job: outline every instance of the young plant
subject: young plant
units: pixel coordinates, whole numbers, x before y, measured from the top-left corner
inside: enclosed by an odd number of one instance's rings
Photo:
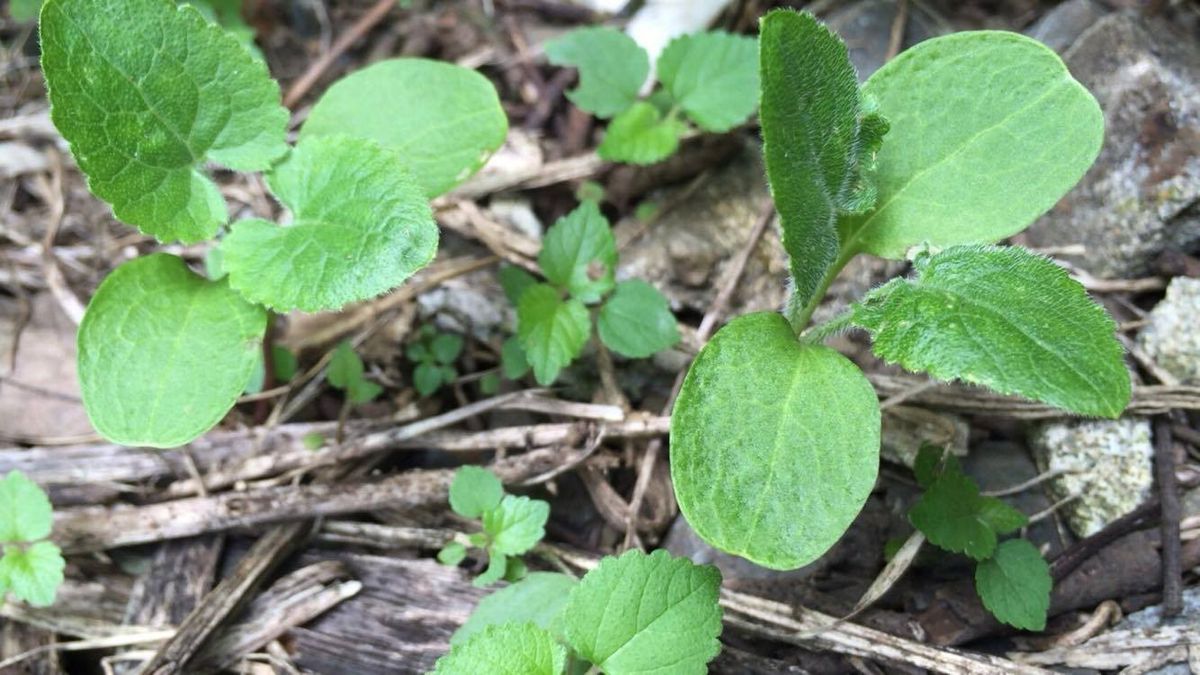
[[[542,283],[520,268],[508,267],[501,270],[501,282],[508,298],[517,308],[517,337],[504,345],[502,352],[503,371],[512,379],[522,376],[528,363],[539,385],[551,385],[562,370],[579,356],[593,332],[593,323],[603,345],[627,358],[646,358],[679,342],[678,328],[666,299],[651,285],[638,279],[616,282],[617,248],[610,226],[595,202],[586,201],[554,224],[547,232],[537,261],[548,283]],[[598,305],[598,311],[589,311],[588,305]]]
[[[474,584],[480,587],[491,585],[502,578],[515,581],[525,576],[526,567],[519,557],[529,551],[544,538],[544,527],[549,515],[549,504],[545,501],[505,494],[501,481],[490,472],[480,467],[466,466],[457,471],[450,487],[449,498],[451,508],[462,517],[481,520],[482,531],[457,538],[444,546],[438,554],[438,560],[445,565],[456,566],[467,556],[470,547],[486,551],[489,563],[484,573],[475,579]]]
[[[452,383],[459,375],[453,365],[463,350],[465,340],[459,335],[439,333],[431,326],[423,326],[417,339],[409,346],[406,353],[408,360],[416,365],[412,376],[415,389],[421,397],[428,397],[445,385]]]
[[[874,353],[885,361],[944,380],[955,379],[1038,400],[1081,415],[1117,418],[1129,401],[1131,385],[1112,319],[1057,264],[1020,248],[986,245],[1021,231],[1062,197],[1091,165],[1103,141],[1103,117],[1097,103],[1049,48],[1021,35],[992,31],[960,33],[923,42],[892,60],[860,87],[843,42],[809,14],[782,10],[766,15],[759,31],[762,90],[760,114],[768,179],[781,218],[783,244],[790,257],[792,297],[784,313],[759,313],[738,317],[720,330],[691,364],[671,421],[671,471],[680,509],[697,533],[712,545],[771,568],[792,569],[813,561],[835,544],[856,516],[876,482],[881,412],[873,387],[856,365],[821,342],[835,332],[856,327],[872,335]],[[913,261],[915,276],[888,282],[824,325],[808,327],[812,315],[837,273],[859,253]]]
[[[658,58],[656,71],[663,88],[644,100],[639,95],[650,73],[649,56],[632,38],[617,30],[603,26],[578,29],[545,44],[545,52],[553,64],[578,68],[580,86],[566,95],[576,106],[604,119],[612,119],[597,153],[604,159],[639,164],[652,164],[672,155],[689,127],[682,117],[709,132],[725,132],[745,121],[756,108],[759,83],[755,60],[756,44],[754,38],[717,31],[682,36],[672,40]]]
[[[0,603],[9,592],[18,599],[34,606],[47,606],[53,603],[58,588],[62,583],[65,564],[59,548],[45,539],[50,536],[53,520],[51,503],[40,487],[19,471],[10,471],[0,483],[0,544],[3,548],[3,555],[0,559]]]
[[[965,554],[977,562],[975,577],[976,589],[986,608],[1000,621],[1020,629],[1040,631],[1044,629],[1049,608],[1052,580],[1048,565],[1032,543],[1022,537],[999,542],[997,537],[1015,532],[1028,524],[1028,517],[995,497],[981,495],[977,483],[963,473],[955,457],[932,445],[924,445],[919,451],[915,467],[916,480],[925,491],[909,513],[910,522],[934,545],[948,551]]]
[[[115,216],[162,242],[197,243],[227,232],[219,244],[222,279],[198,276],[176,255],[157,253],[122,264],[97,288],[79,329],[79,369],[84,405],[95,429],[112,442],[165,448],[187,443],[218,423],[245,389],[259,361],[270,312],[333,310],[391,290],[433,259],[439,235],[428,201],[471,175],[504,140],[508,124],[493,86],[479,74],[448,64],[418,59],[396,59],[375,64],[335,83],[313,107],[293,148],[286,141],[289,114],[264,63],[190,6],[177,6],[170,0],[47,0],[41,12],[42,61],[54,122],[68,142],[92,192],[112,206]],[[256,217],[230,223],[226,204],[206,168],[213,163],[237,171],[264,171],[268,187],[290,214],[279,224]]]
[[[326,373],[326,379],[330,386],[345,392],[347,403],[353,405],[367,403],[376,399],[383,391],[381,386],[367,379],[363,362],[348,341],[343,341],[338,345],[333,354]]]
[[[452,650],[437,662],[434,675],[560,675],[592,665],[590,672],[624,675],[655,673],[663,675],[703,675],[707,664],[719,653],[722,613],[718,600],[721,578],[716,568],[673,557],[661,550],[648,554],[633,549],[618,557],[606,557],[580,580],[560,573],[536,573],[483,599],[473,616],[451,639]]]

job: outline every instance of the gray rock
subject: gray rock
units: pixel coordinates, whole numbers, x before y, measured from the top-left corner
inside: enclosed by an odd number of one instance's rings
[[[1148,317],[1149,322],[1138,334],[1138,345],[1161,367],[1186,384],[1200,384],[1200,331],[1196,330],[1200,309],[1200,279],[1177,277],[1168,286],[1165,298],[1155,306]]]
[[[1190,39],[1177,35],[1170,24],[1126,14],[1111,14],[1094,23],[1063,55],[1072,72],[1096,97],[1105,113],[1106,139],[1098,160],[1078,186],[1027,231],[1028,243],[1037,246],[1085,245],[1088,252],[1072,261],[1099,277],[1125,277],[1146,274],[1155,255],[1168,248],[1190,249],[1200,243],[1200,77],[1200,51]]]
[[[1157,628],[1163,624],[1162,609],[1161,605],[1155,605],[1128,615],[1113,630],[1142,629],[1148,629]],[[1200,622],[1200,588],[1186,588],[1182,593],[1183,605],[1183,612],[1178,616],[1170,619],[1166,622],[1171,625],[1185,625]],[[1145,675],[1189,675],[1194,672],[1187,663],[1181,661],[1148,671]]]
[[[967,455],[967,444],[970,428],[964,419],[955,415],[938,413],[921,408],[902,406],[896,406],[884,412],[882,419],[881,457],[885,460],[911,468],[922,444],[929,443],[946,448],[959,457]]]
[[[890,40],[890,34],[897,10],[897,3],[893,0],[862,0],[858,2],[848,3],[830,12],[825,21],[830,28],[840,35],[847,45],[850,58],[857,70],[860,80],[864,80],[885,63]],[[907,48],[919,42],[944,32],[936,19],[928,13],[920,3],[910,3],[902,48]]]
[[[975,480],[984,492],[1000,491],[1033,479],[1040,473],[1028,449],[1021,444],[1010,442],[982,442],[962,462],[964,471]],[[1045,519],[1030,526],[1026,535],[1037,547],[1052,556],[1063,550],[1070,542],[1066,541],[1051,519]],[[1004,496],[1004,501],[1027,515],[1039,513],[1050,507],[1053,503],[1043,486],[1039,485],[1015,494]]]
[[[1078,537],[1089,537],[1109,523],[1139,506],[1150,494],[1153,482],[1151,433],[1150,424],[1146,419],[1127,418],[1118,420],[1090,420],[1048,423],[1037,427],[1031,435],[1031,445],[1041,471],[1061,470],[1066,472],[1048,481],[1048,488],[1056,500],[1076,496],[1062,508],[1068,525]]]
[[[1026,31],[1027,35],[1042,42],[1056,51],[1061,53],[1071,46],[1082,34],[1098,20],[1109,13],[1109,9],[1096,0],[1068,0],[1049,10],[1032,26]]]

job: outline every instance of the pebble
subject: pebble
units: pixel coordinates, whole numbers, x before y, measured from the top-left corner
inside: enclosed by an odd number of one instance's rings
[[[1167,289],[1165,298],[1156,305],[1147,318],[1149,322],[1138,334],[1138,345],[1155,363],[1185,384],[1200,384],[1200,331],[1196,331],[1197,319],[1200,315],[1200,279],[1176,277],[1171,282]]]

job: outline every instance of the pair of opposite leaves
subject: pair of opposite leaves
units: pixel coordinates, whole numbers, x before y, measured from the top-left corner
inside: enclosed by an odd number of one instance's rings
[[[1103,115],[1091,94],[1072,78],[1059,57],[1038,42],[1007,32],[967,32],[926,41],[886,64],[860,88],[843,42],[809,14],[777,10],[762,20],[759,51],[763,90],[760,111],[768,176],[782,223],[798,308],[817,302],[834,274],[858,252],[901,260],[914,246],[949,247],[915,259],[916,279],[891,281],[851,308],[845,323],[873,333],[875,352],[887,361],[943,379],[958,379],[1046,402],[1079,414],[1116,417],[1129,401],[1130,385],[1113,322],[1060,267],[1025,250],[981,245],[1018,233],[1057,202],[1091,166],[1103,141]],[[876,482],[881,412],[872,386],[854,363],[811,338],[796,339],[795,327],[777,313],[743,315],[721,330],[693,362],[671,419],[672,477],[681,510],[698,534],[717,547],[773,568],[790,569],[807,564],[828,550],[850,526]]]
[[[258,218],[235,222],[219,248],[226,280],[208,280],[193,274],[179,257],[159,253],[121,265],[96,291],[79,331],[79,368],[83,398],[94,427],[105,437],[124,444],[169,447],[190,441],[218,422],[243,390],[255,367],[267,319],[264,306],[277,311],[334,309],[391,290],[433,259],[439,235],[427,200],[446,191],[476,171],[505,138],[508,124],[492,84],[475,72],[433,60],[403,59],[382,62],[335,83],[312,110],[294,149],[285,142],[289,116],[264,63],[189,6],[178,7],[169,0],[47,0],[41,15],[42,61],[56,125],[67,140],[92,192],[112,205],[116,216],[162,241],[196,242],[216,236],[229,220],[224,198],[203,169],[207,162],[242,171],[267,171],[267,185],[293,217],[287,228]]]

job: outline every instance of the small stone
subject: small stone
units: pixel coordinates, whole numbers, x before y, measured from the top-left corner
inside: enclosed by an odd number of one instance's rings
[[[864,81],[886,62],[890,41],[890,35],[898,10],[898,3],[893,0],[860,0],[835,8],[825,20],[826,24],[843,39],[847,46],[849,56],[857,71],[860,81]],[[942,32],[937,19],[930,14],[918,3],[910,3],[902,49],[906,49],[921,41],[935,36]]]
[[[1155,306],[1148,316],[1149,323],[1138,333],[1138,343],[1142,350],[1154,360],[1156,364],[1186,384],[1200,384],[1200,331],[1196,331],[1197,319],[1200,314],[1200,280],[1177,276],[1168,286],[1165,298]]]
[[[1062,507],[1067,524],[1078,537],[1086,537],[1095,533],[1111,522],[1137,508],[1150,494],[1153,485],[1151,430],[1149,421],[1139,418],[1127,418],[1118,420],[1091,420],[1047,423],[1035,429],[1030,440],[1041,471],[1065,471],[1048,482],[1048,487],[1056,501],[1076,497]]]
[[[920,447],[926,443],[949,449],[952,454],[961,457],[967,456],[967,445],[970,428],[966,421],[957,415],[938,413],[921,408],[902,406],[896,406],[884,411],[882,418],[881,458],[912,469]]]
[[[1098,20],[1110,11],[1096,0],[1068,0],[1049,10],[1031,27],[1025,32],[1028,36],[1041,42],[1060,53],[1069,47],[1090,27]]]
[[[1113,630],[1157,629],[1164,625],[1161,605],[1155,605],[1130,614],[1115,626]],[[1181,626],[1195,625],[1200,619],[1200,588],[1186,588],[1182,593],[1183,607],[1181,614],[1166,621],[1166,625]],[[1189,675],[1194,672],[1182,657],[1178,662],[1168,664],[1145,672],[1145,675]]]

